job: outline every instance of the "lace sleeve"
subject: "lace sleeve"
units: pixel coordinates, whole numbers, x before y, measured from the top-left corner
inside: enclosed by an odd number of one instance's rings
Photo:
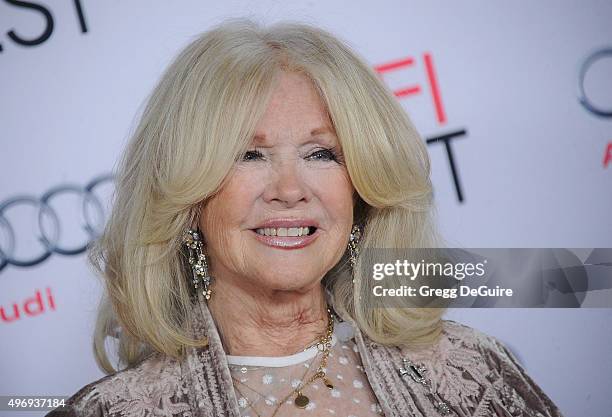
[[[495,412],[497,416],[510,417],[563,417],[559,409],[526,372],[512,353],[506,346],[494,337],[488,336],[496,349],[494,354],[501,377],[501,383],[497,387],[497,396],[490,403],[491,411]]]

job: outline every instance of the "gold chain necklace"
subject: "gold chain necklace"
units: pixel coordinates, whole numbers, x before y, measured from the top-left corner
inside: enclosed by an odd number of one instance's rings
[[[317,370],[313,376],[293,390],[281,400],[270,417],[274,417],[280,409],[280,408],[291,396],[296,395],[294,401],[294,405],[299,408],[306,408],[311,400],[302,392],[305,387],[309,385],[317,379],[322,379],[326,387],[331,390],[335,387],[327,377],[325,371],[331,347],[331,343],[334,326],[334,319],[330,307],[327,308],[328,318],[328,323],[326,333],[319,341],[316,345],[318,349],[322,352],[322,358]],[[234,383],[234,386],[240,395],[246,400],[248,404],[253,410],[258,417],[261,417],[250,402],[246,398]],[[232,377],[235,382],[241,382]],[[306,370],[305,376],[309,369]]]
[[[265,395],[261,393],[239,380],[232,376],[232,378],[235,382],[240,384],[251,390],[262,398],[267,399]],[[249,401],[247,397],[239,390],[237,386],[234,386],[239,393],[244,399],[250,407],[251,407],[258,417],[261,417],[257,412],[254,406],[256,403]],[[307,366],[305,371],[299,381],[303,381],[307,374],[310,369],[310,367],[316,358],[316,354]],[[276,414],[277,410],[283,402],[279,402],[277,406],[272,415],[273,416]],[[287,397],[284,401],[286,401]]]

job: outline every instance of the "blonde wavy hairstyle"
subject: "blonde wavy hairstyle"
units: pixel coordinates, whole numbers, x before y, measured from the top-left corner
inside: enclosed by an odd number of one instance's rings
[[[114,373],[106,343],[111,335],[118,344],[111,351],[118,355],[118,368],[138,363],[152,352],[161,352],[180,359],[188,347],[201,346],[207,342],[190,337],[189,324],[197,310],[181,239],[184,230],[195,225],[202,205],[222,187],[234,163],[247,150],[280,71],[296,71],[309,77],[326,105],[344,154],[347,169],[359,197],[354,207],[355,221],[365,225],[359,262],[368,262],[366,248],[406,248],[439,247],[442,243],[432,220],[434,211],[429,159],[425,144],[396,99],[368,64],[343,42],[325,31],[305,23],[283,22],[267,27],[246,19],[230,19],[196,37],[171,63],[148,98],[138,124],[119,162],[112,211],[101,237],[93,242],[88,259],[104,282],[105,291],[100,305],[94,340],[95,359],[105,372]],[[369,308],[369,297],[357,297],[358,293],[367,291],[371,281],[363,278],[359,266],[355,270],[356,278],[353,284],[346,255],[322,279],[332,296],[335,309],[353,320],[368,337],[382,344],[406,346],[425,345],[435,342],[440,333],[443,308]]]

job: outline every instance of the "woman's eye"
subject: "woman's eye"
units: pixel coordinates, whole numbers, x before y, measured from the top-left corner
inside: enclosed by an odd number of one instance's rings
[[[330,149],[321,149],[314,152],[307,156],[306,158],[312,160],[338,161],[338,157],[332,148]],[[256,150],[250,150],[243,153],[242,161],[254,161],[263,159],[264,155],[260,151]]]
[[[335,153],[330,149],[323,149],[315,151],[307,158],[312,158],[316,160],[325,160],[336,161],[337,157]]]
[[[261,153],[261,152],[254,150],[256,151],[248,151],[244,153],[242,160],[245,161],[249,161],[256,160],[264,156]]]

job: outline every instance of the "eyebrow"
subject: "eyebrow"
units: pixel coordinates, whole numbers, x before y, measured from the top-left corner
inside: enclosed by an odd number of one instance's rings
[[[327,133],[334,133],[334,131],[328,126],[322,126],[324,127],[319,127],[312,130],[311,129],[310,135],[311,137]],[[253,137],[253,141],[261,142],[265,142],[266,138],[266,134],[257,134]]]

